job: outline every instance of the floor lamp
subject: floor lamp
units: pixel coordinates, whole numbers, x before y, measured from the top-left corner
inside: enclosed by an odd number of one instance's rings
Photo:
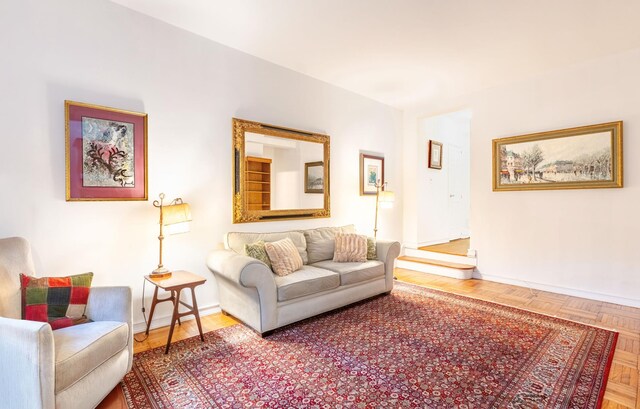
[[[378,228],[377,229],[378,219],[378,213],[379,207],[384,208],[392,208],[395,198],[394,192],[390,191],[384,190],[388,182],[382,183],[381,184],[379,179],[375,184],[376,190],[376,206],[375,215],[374,234],[374,238],[377,238],[377,234]]]
[[[171,272],[163,266],[163,239],[164,241],[163,227],[166,226],[169,234],[183,233],[189,231],[189,223],[191,220],[190,208],[188,204],[183,202],[182,198],[177,198],[166,205],[164,203],[165,193],[159,195],[160,200],[154,200],[153,206],[160,209],[159,223],[160,227],[159,237],[159,263],[156,269],[152,273],[152,278],[167,278],[171,276]]]

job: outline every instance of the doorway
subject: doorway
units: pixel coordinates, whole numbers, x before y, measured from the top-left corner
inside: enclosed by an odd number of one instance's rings
[[[466,253],[462,247],[469,248],[470,228],[469,224],[470,200],[470,148],[471,110],[464,110],[431,117],[419,120],[418,133],[419,149],[423,151],[417,185],[418,215],[418,242],[419,248],[450,243],[456,248],[456,253]],[[442,143],[442,165],[440,169],[429,168],[427,159],[429,140]]]

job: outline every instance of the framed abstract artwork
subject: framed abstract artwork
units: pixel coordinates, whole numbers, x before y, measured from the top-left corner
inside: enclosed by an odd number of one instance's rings
[[[147,172],[147,114],[70,101],[65,101],[66,161],[66,201],[108,201],[147,200],[148,177]]]
[[[603,188],[623,188],[623,158],[622,141],[623,125],[622,121],[613,122],[497,139],[493,140],[493,191]]]
[[[376,186],[384,186],[384,157],[370,155],[361,153],[360,156],[360,195],[376,195],[377,190]]]
[[[306,193],[324,193],[324,161],[318,161],[314,162],[305,163],[305,173],[304,178],[305,182],[304,191]]]
[[[443,146],[442,143],[431,140],[429,140],[428,145],[428,167],[435,169],[442,169],[442,150]]]

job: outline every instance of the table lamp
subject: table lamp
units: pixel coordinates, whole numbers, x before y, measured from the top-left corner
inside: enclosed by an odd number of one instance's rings
[[[170,234],[184,233],[189,231],[189,223],[191,220],[190,208],[188,204],[183,202],[182,198],[176,198],[167,205],[164,204],[165,193],[159,195],[160,200],[155,200],[152,205],[160,210],[160,219],[159,217],[160,232],[158,237],[159,241],[159,263],[156,269],[152,273],[152,278],[167,278],[171,276],[171,272],[163,266],[162,255],[164,235],[163,232],[163,227],[167,226],[167,232]]]

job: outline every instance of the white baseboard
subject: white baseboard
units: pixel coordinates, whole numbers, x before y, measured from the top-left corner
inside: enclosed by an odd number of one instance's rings
[[[594,292],[574,289],[532,282],[485,274],[475,271],[473,274],[473,278],[513,285],[538,290],[567,295],[594,300],[608,302],[633,307],[640,308],[640,299],[633,299],[616,296]]]
[[[153,321],[151,325],[151,329],[167,326],[171,325],[171,315],[161,316],[156,315],[153,317]],[[198,308],[200,317],[206,316],[221,312],[220,304],[216,304],[208,306]],[[133,324],[134,329],[134,333],[140,333],[146,331],[146,325],[144,321],[140,321]],[[187,321],[191,320],[195,318],[192,314],[181,318],[181,321]]]

